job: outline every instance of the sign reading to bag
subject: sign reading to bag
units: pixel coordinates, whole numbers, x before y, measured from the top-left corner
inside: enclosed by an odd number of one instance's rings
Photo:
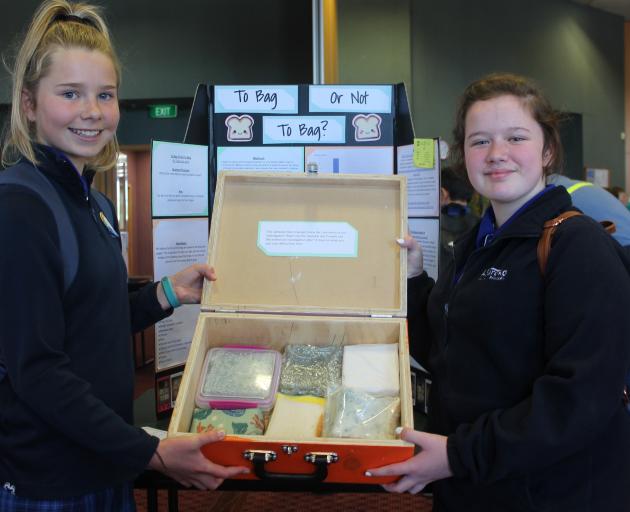
[[[216,107],[214,112],[221,113],[241,113],[245,112],[258,113],[293,114],[298,113],[298,85],[292,86],[215,86]]]
[[[396,162],[395,146],[402,141],[410,145],[414,139],[406,92],[403,84],[390,85],[380,84],[333,84],[319,85],[239,84],[210,86],[199,83],[185,137],[186,142],[205,141],[211,137],[209,161],[211,176],[215,178],[222,171],[305,172],[309,170],[324,174],[394,174]],[[279,151],[269,150],[274,147],[301,149],[301,153],[294,151]]]

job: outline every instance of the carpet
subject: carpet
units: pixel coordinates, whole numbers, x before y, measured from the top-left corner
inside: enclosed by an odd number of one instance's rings
[[[280,492],[251,492],[197,491],[187,490],[178,493],[178,509],[183,512],[266,512],[329,512],[333,511],[398,512],[430,512],[432,507],[431,498],[420,495],[380,493],[332,493],[328,494]],[[135,493],[138,512],[145,512],[147,508],[146,492],[137,489]],[[158,511],[167,511],[168,507],[166,491],[158,491]]]

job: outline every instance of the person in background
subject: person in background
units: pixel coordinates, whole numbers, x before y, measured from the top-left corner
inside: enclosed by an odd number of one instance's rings
[[[604,221],[611,221],[615,223],[616,231],[612,235],[626,250],[630,256],[630,212],[621,201],[617,200],[615,195],[611,192],[590,182],[574,180],[558,173],[552,173],[547,178],[547,183],[564,187],[571,196],[572,203],[582,212],[599,222]]]
[[[441,171],[440,204],[440,252],[439,267],[441,271],[447,263],[453,259],[453,249],[455,240],[459,238],[477,223],[478,217],[472,213],[468,203],[471,199],[473,194],[473,189],[464,171],[458,172],[449,167],[444,167]]]
[[[457,110],[453,150],[455,168],[465,167],[473,187],[491,201],[478,226],[455,245],[455,263],[434,282],[424,272],[408,281],[408,316],[411,344],[426,344],[428,355],[419,361],[432,372],[428,433],[402,429],[401,438],[418,445],[417,455],[403,462],[367,471],[368,476],[399,475],[399,480],[384,487],[391,492],[419,492],[432,481],[434,510],[441,512],[514,511],[628,512],[630,502],[630,417],[624,406],[624,379],[630,366],[630,278],[623,249],[596,221],[582,214],[559,225],[543,276],[538,266],[537,247],[545,222],[572,208],[571,197],[564,188],[545,184],[545,176],[560,167],[562,149],[558,131],[559,116],[531,80],[511,74],[492,74],[467,86]],[[421,247],[412,237],[404,240],[412,275],[422,270]]]
[[[627,192],[621,187],[617,186],[613,186],[610,190],[610,191],[624,206],[628,206],[629,198]]]
[[[115,136],[119,118],[118,98],[120,67],[104,22],[96,7],[59,0],[45,1],[36,11],[14,62],[11,125],[2,151],[2,164],[15,166],[19,172],[43,174],[59,194],[75,230],[80,253],[76,278],[66,291],[63,282],[63,264],[55,220],[43,199],[24,185],[0,184],[0,311],[0,361],[4,372],[0,380],[0,509],[4,511],[135,511],[131,480],[146,468],[158,470],[186,485],[204,489],[215,488],[226,478],[248,471],[243,467],[223,467],[205,459],[199,448],[223,438],[218,432],[161,440],[132,425],[134,373],[129,335],[171,314],[179,303],[199,303],[203,279],[215,280],[214,270],[206,265],[193,265],[159,283],[153,283],[129,296],[118,228],[107,223],[89,189],[95,172],[115,168],[118,149]]]

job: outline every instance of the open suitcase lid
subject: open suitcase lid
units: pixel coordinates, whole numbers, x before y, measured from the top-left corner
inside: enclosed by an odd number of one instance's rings
[[[270,312],[276,313],[362,316],[406,316],[406,253],[395,242],[407,232],[406,178],[402,176],[352,175],[319,175],[228,171],[219,174],[212,217],[209,245],[209,264],[215,268],[219,280],[204,285],[202,303],[203,311]]]

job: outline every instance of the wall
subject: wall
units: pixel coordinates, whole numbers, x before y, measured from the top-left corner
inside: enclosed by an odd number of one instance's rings
[[[412,86],[411,61],[410,0],[337,0],[338,13],[339,77],[340,83],[406,83],[408,95]]]
[[[197,83],[310,83],[312,74],[311,0],[215,0],[205,2],[194,0],[94,0],[103,7],[123,66],[123,77],[120,96],[124,100],[134,100],[168,98],[188,99],[190,107]],[[120,143],[125,144],[148,144],[152,137],[178,141],[183,138],[185,122],[149,121],[145,104],[136,109],[129,109],[123,117],[120,127]],[[3,57],[11,59],[14,52],[18,33],[24,29],[40,0],[20,0],[3,7],[0,19],[0,47]],[[10,78],[4,67],[0,66],[0,104],[10,103]],[[0,121],[5,117],[0,109]]]
[[[150,150],[127,150],[123,145],[122,150],[128,155],[128,175],[130,212],[128,229],[129,233],[129,275],[153,275],[153,261],[151,201],[150,168]]]
[[[339,0],[340,78],[342,82],[378,81],[395,82],[411,77],[411,100],[416,136],[440,136],[450,140],[456,99],[469,82],[491,71],[509,71],[530,76],[539,82],[557,108],[583,115],[584,165],[612,169],[612,183],[623,184],[625,175],[624,144],[620,136],[624,129],[624,98],[623,69],[624,21],[621,17],[563,0],[532,0],[526,3],[501,0],[443,0],[429,3],[423,0],[397,0],[390,2]]]
[[[120,148],[127,154],[128,160],[129,222],[128,228],[129,238],[128,246],[129,250],[128,256],[129,266],[128,272],[130,276],[153,276],[153,258],[151,202],[150,167],[150,154],[149,150],[127,147]],[[153,326],[144,330],[144,341],[146,352],[145,361],[154,357],[155,343],[155,330]],[[136,361],[141,361],[141,354],[136,342],[133,349],[136,353]]]
[[[183,142],[184,136],[193,99],[161,100],[160,103],[173,103],[178,105],[176,118],[168,119],[154,119],[149,116],[148,109],[148,102],[124,101],[120,104],[121,117],[117,134],[120,144],[127,145],[148,145],[153,140],[176,142]]]
[[[122,99],[192,97],[198,82],[223,83],[277,83],[310,82],[312,73],[311,58],[311,2],[306,0],[214,0],[207,2],[196,0],[180,0],[173,2],[166,0],[102,0],[95,2],[103,5],[123,66]],[[0,20],[0,46],[5,54],[15,40],[16,34],[23,29],[40,0],[22,0],[10,3],[10,8],[3,8]],[[3,68],[0,72],[0,103],[10,102],[7,72]]]
[[[625,93],[625,153],[626,175],[625,187],[626,189],[630,188],[630,21],[626,21],[624,26],[625,38],[625,65],[624,63],[625,81],[624,85]]]
[[[624,25],[623,18],[564,0],[532,0],[528,3],[500,0],[439,0],[338,0],[339,52],[339,78],[342,83],[379,82],[405,82],[408,86],[417,136],[450,136],[455,100],[469,81],[489,71],[504,70],[526,74],[538,80],[557,107],[583,115],[584,165],[611,168],[613,183],[624,183],[625,151],[620,135],[624,130],[624,96],[623,69]],[[311,81],[311,2],[307,0],[214,0],[210,2],[180,0],[175,4],[165,0],[109,0],[104,3],[124,65],[122,99],[171,98],[192,98],[196,83],[295,83]],[[121,144],[147,144],[151,137],[181,140],[182,120],[170,125],[165,122],[147,124],[143,108],[129,114],[121,126]],[[39,0],[21,0],[4,9],[0,22],[0,46],[4,51],[34,10]],[[9,79],[3,68],[0,72],[0,103],[9,102]]]

